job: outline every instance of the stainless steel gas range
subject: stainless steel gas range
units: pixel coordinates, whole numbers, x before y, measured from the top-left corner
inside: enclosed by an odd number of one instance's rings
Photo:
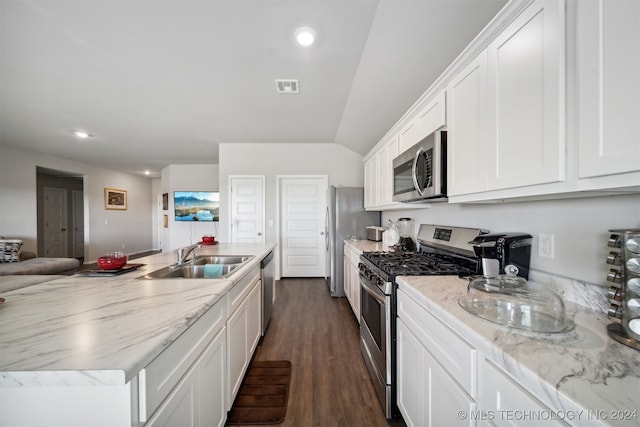
[[[395,281],[396,276],[437,275],[473,275],[480,272],[480,262],[469,242],[486,231],[478,229],[422,224],[419,230],[417,252],[364,252],[360,258],[361,318],[360,326],[361,336],[361,350],[387,418],[392,418],[399,415],[396,402],[396,295],[397,285]]]

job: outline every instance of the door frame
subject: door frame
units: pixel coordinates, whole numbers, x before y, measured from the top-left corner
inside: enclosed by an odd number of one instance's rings
[[[233,242],[233,238],[234,230],[231,218],[232,217],[233,203],[232,183],[233,179],[260,179],[262,182],[262,232],[263,242],[266,242],[266,175],[228,175],[227,183],[228,187],[227,190],[229,195],[228,199],[229,201],[227,209],[227,216],[228,220],[227,222],[228,238],[230,242]]]
[[[281,195],[280,191],[282,180],[287,179],[323,179],[327,192],[329,187],[329,176],[320,174],[312,175],[303,175],[297,174],[293,175],[276,175],[276,223],[277,249],[274,255],[276,281],[281,279],[282,265],[282,258],[281,254],[283,245],[282,246],[281,223],[281,214],[280,210],[281,204]],[[326,206],[325,205],[322,209],[322,214],[323,216],[326,210]]]

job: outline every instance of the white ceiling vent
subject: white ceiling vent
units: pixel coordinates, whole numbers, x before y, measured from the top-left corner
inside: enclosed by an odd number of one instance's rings
[[[299,85],[298,80],[294,80],[276,79],[275,81],[278,93],[285,94],[299,94]]]

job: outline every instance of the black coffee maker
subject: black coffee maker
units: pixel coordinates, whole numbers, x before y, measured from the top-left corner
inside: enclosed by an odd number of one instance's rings
[[[509,264],[514,265],[519,269],[518,276],[528,279],[530,265],[532,236],[528,234],[520,233],[493,233],[491,234],[478,235],[473,241],[469,242],[473,247],[476,255],[481,258],[483,275],[495,277],[501,274],[505,274],[504,267]]]

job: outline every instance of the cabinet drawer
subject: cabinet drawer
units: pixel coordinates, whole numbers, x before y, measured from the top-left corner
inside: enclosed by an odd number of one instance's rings
[[[230,317],[243,302],[250,292],[253,284],[260,279],[260,269],[257,267],[248,273],[241,281],[231,288],[227,294],[227,316]]]
[[[346,256],[350,263],[357,267],[359,263],[360,258],[360,254],[355,250],[350,247],[350,246],[345,244],[344,249],[345,256]]]
[[[525,417],[529,414],[548,414],[553,412],[506,373],[492,362],[485,359],[482,367],[481,404],[483,413],[492,415],[492,425],[501,426],[523,426],[527,425],[536,426],[542,423],[546,426],[565,426],[569,424],[560,419],[547,419],[541,420],[534,417]],[[525,415],[522,417],[516,416],[519,414]]]
[[[398,317],[402,319],[410,330],[433,356],[473,399],[477,397],[477,350],[438,319],[422,307],[399,288],[398,293]]]
[[[146,421],[185,374],[206,347],[216,335],[225,325],[225,300],[220,300],[191,326],[144,369],[139,373],[139,395],[140,421]]]

